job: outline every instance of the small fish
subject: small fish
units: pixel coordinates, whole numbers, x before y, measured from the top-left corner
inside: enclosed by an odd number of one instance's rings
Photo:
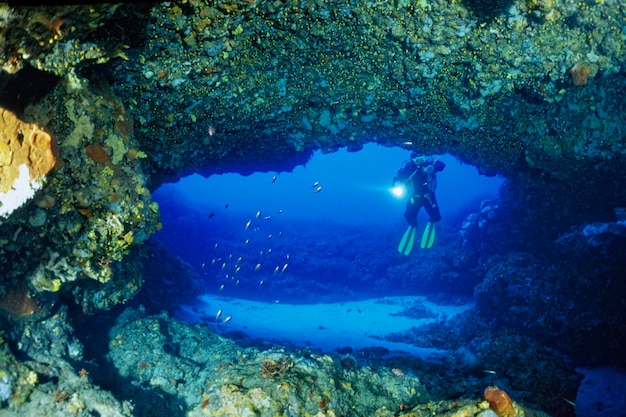
[[[237,280],[235,284],[237,286],[239,286],[240,282],[240,280]]]
[[[218,243],[215,243],[214,248],[217,249],[218,249],[219,245]]]
[[[220,269],[224,270],[226,268],[227,264],[225,262],[222,264],[222,268]]]
[[[271,254],[272,253],[272,249],[270,247],[267,251],[268,254]]]
[[[264,252],[262,249],[259,253],[260,256],[263,256]]]
[[[572,401],[564,397],[562,397],[564,401],[571,405],[572,407],[576,407],[576,404]]]
[[[250,241],[250,239],[246,239],[244,243],[246,244],[244,245],[248,245]]]
[[[272,218],[270,216],[266,216],[265,215],[264,220],[269,220]]]
[[[206,267],[206,263],[202,263],[201,268],[205,268]]]
[[[319,193],[322,189],[322,186],[318,186],[315,190],[315,193]]]
[[[240,257],[237,259],[237,263],[241,263],[243,261],[243,257]]]
[[[281,273],[284,273],[288,266],[288,263],[285,263],[281,271]]]
[[[222,315],[222,311],[223,310],[219,309],[215,317],[215,321],[217,322],[221,316]]]
[[[241,267],[240,266],[236,266],[235,271],[235,273],[239,272],[241,269]]]
[[[290,256],[288,253],[286,256],[287,261],[288,260],[290,260]]]
[[[270,234],[267,236],[267,240],[270,240],[273,236],[274,235]]]
[[[406,141],[401,144],[404,146],[413,146],[414,143],[411,141]]]
[[[257,211],[256,215],[256,219],[259,219],[261,216],[261,211],[259,211],[261,210]]]
[[[215,259],[214,257],[211,262],[213,266],[214,264],[215,266],[215,264],[217,261],[216,257]]]
[[[315,181],[312,185],[312,188],[314,188],[318,186],[319,185],[319,181]]]
[[[232,253],[230,254],[229,255],[229,259],[232,260],[234,256]]]
[[[214,217],[216,215],[214,214],[216,213],[213,212],[209,213],[208,217],[209,219]]]
[[[221,323],[223,324],[228,322],[232,320],[232,317],[231,316],[227,316]]]
[[[208,132],[209,136],[213,136],[215,133],[215,129],[211,124],[208,128]]]
[[[261,286],[265,283],[264,282],[262,279],[259,283],[259,286]]]
[[[281,230],[279,233],[279,237],[282,237],[283,236],[283,232]]]
[[[261,265],[259,262],[255,267],[255,271],[259,271],[261,269]]]
[[[274,183],[277,179],[277,175],[274,175],[272,178],[272,183]]]
[[[277,214],[281,214],[285,211],[283,209],[279,209],[277,212]]]
[[[219,291],[223,291],[225,289],[225,285],[223,284],[222,284],[219,289]]]
[[[280,270],[280,266],[276,266],[274,272],[274,274],[277,274]]]
[[[250,227],[252,223],[250,219],[246,224],[245,226],[245,230],[249,230]]]
[[[483,370],[483,372],[489,374],[494,374],[495,376],[496,372],[497,371],[489,370]]]
[[[226,210],[229,206],[228,202],[227,205],[226,203],[224,207]]]

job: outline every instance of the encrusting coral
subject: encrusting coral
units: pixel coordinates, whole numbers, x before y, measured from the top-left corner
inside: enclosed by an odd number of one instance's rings
[[[97,143],[93,143],[86,146],[85,149],[87,155],[95,162],[103,165],[109,162],[111,162],[111,158],[102,147]]]
[[[568,72],[571,77],[572,82],[575,86],[579,86],[586,85],[589,77],[591,73],[591,69],[584,65],[579,62],[574,65],[573,67],[568,70]]]
[[[28,279],[32,288],[38,292],[48,291],[53,292],[59,291],[62,283],[74,281],[78,278],[78,269],[70,266],[65,258],[58,253],[47,248],[47,253],[42,261]]]
[[[4,289],[0,295],[0,313],[11,318],[20,318],[29,316],[39,311],[40,307],[36,299],[30,297],[28,293],[28,287],[25,281],[20,281],[19,283],[12,287]]]

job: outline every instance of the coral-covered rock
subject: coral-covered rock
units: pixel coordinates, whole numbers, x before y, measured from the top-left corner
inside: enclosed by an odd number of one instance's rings
[[[174,319],[163,313],[147,317],[142,307],[138,309],[128,309],[120,315],[115,326],[111,330],[107,359],[116,369],[104,377],[102,383],[113,387],[124,396],[143,391],[145,386],[157,387],[167,400],[163,401],[163,408],[172,404],[185,410],[187,416],[240,416],[253,415],[265,417],[284,415],[336,416],[345,415],[374,416],[390,415],[390,410],[408,409],[415,406],[432,404],[432,398],[418,378],[410,375],[398,376],[386,368],[374,366],[347,370],[341,367],[336,359],[328,355],[288,351],[275,349],[259,352],[257,348],[241,348],[204,325],[192,326]],[[174,414],[172,409],[165,410],[147,403],[138,403],[134,415],[166,416]]]
[[[34,191],[39,188],[44,177],[54,166],[56,162],[56,151],[57,145],[56,140],[52,134],[36,124],[30,124],[19,120],[15,114],[0,107],[0,216],[7,216],[34,195]]]
[[[485,399],[489,402],[491,409],[500,417],[513,417],[517,415],[517,411],[515,409],[513,405],[513,401],[505,391],[501,389],[496,386],[490,386],[485,389],[484,394]]]

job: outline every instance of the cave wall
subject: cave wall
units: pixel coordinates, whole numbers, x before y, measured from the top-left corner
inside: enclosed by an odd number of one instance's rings
[[[19,8],[3,5],[0,35],[3,42],[0,104],[26,123],[38,123],[51,131],[59,142],[57,163],[38,195],[48,197],[31,200],[0,220],[2,284],[6,288],[26,282],[31,293],[50,300],[67,292],[85,311],[106,308],[131,298],[140,286],[141,276],[128,255],[160,227],[157,206],[151,202],[150,190],[188,173],[283,171],[306,162],[314,150],[359,149],[366,141],[434,153],[452,153],[489,174],[501,173],[512,181],[505,203],[518,224],[546,223],[542,231],[548,238],[578,222],[614,219],[611,208],[624,204],[626,197],[619,178],[625,178],[624,85],[623,11],[617,1],[583,3],[522,0],[487,4],[423,0],[418,2],[262,1],[186,1],[137,5]]]

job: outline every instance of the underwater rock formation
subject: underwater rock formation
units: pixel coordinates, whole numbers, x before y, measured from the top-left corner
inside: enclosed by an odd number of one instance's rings
[[[114,304],[130,299],[139,288],[141,277],[133,269],[132,262],[121,264],[122,258],[130,252],[132,245],[145,241],[158,227],[158,206],[151,201],[140,166],[142,155],[134,146],[131,121],[126,115],[122,105],[105,91],[94,93],[89,83],[76,77],[68,77],[57,84],[54,90],[36,106],[26,107],[24,119],[44,120],[47,127],[60,139],[56,159],[55,173],[33,199],[24,203],[15,213],[2,221],[2,239],[0,264],[5,272],[4,283],[26,279],[34,298],[46,298],[46,304],[52,300],[48,293],[62,293],[77,280],[90,279],[106,285],[93,290],[88,284],[75,289],[73,296],[85,311],[110,308]],[[89,146],[100,148],[110,159],[102,161],[88,151]],[[63,103],[62,108],[57,108],[57,103]],[[94,298],[94,292],[101,294]]]
[[[571,225],[615,223],[614,208],[626,202],[626,162],[624,94],[626,50],[623,46],[623,5],[616,0],[588,3],[518,0],[507,2],[392,1],[338,1],[282,2],[181,0],[167,3],[24,8],[0,4],[0,104],[4,121],[14,127],[11,141],[0,140],[0,304],[5,314],[3,328],[23,329],[10,335],[15,350],[32,327],[42,334],[53,330],[36,327],[37,319],[70,305],[89,315],[132,300],[142,286],[141,244],[161,227],[158,207],[151,199],[151,189],[188,173],[286,171],[306,162],[314,150],[332,151],[344,146],[355,151],[369,141],[430,153],[452,153],[486,173],[505,175],[510,181],[499,200],[494,222],[483,229],[480,215],[467,222],[467,242],[472,242],[471,233],[488,233],[494,244],[448,252],[423,280],[459,278],[445,266],[473,265],[471,280],[482,280],[476,291],[478,309],[484,317],[521,316],[529,334],[547,342],[566,345],[589,348],[592,337],[610,337],[619,352],[626,337],[623,327],[614,326],[624,315],[595,311],[593,305],[619,306],[625,293],[624,284],[614,278],[625,264],[614,255],[621,246],[620,225],[609,228],[618,233],[570,232]],[[558,242],[576,242],[579,252],[567,251],[568,256],[592,254],[570,283],[563,276],[574,268],[551,261],[559,256]],[[28,371],[10,372],[0,370],[0,399],[5,403],[15,383],[24,389],[37,383]],[[255,396],[262,404],[272,401],[259,390],[243,391],[233,381],[223,388],[244,402]],[[53,404],[74,404],[68,412],[91,412],[85,402],[69,402],[62,386]],[[64,362],[59,373],[36,367],[35,373],[61,379],[72,367]],[[22,327],[10,325],[17,319],[35,321]],[[45,174],[49,179],[39,188],[33,180]],[[521,265],[514,260],[520,252],[531,265]],[[203,402],[197,399],[192,412],[201,414]],[[21,197],[14,205],[8,194],[17,190]],[[215,395],[215,411],[227,405]],[[390,275],[407,271],[407,266],[397,266]],[[540,289],[555,298],[533,296]],[[499,326],[510,326],[511,320],[494,320]],[[302,398],[314,412],[314,400]],[[117,414],[123,406],[111,399]],[[517,254],[500,253],[513,247]],[[292,392],[280,391],[273,400]],[[590,247],[584,239],[601,243]],[[584,302],[593,293],[593,304]]]
[[[307,7],[239,2],[212,5],[194,1],[171,4],[43,8],[3,8],[3,84],[14,82],[30,67],[61,79],[45,99],[23,107],[28,119],[46,125],[61,141],[60,159],[66,164],[44,192],[57,199],[57,209],[46,212],[48,222],[62,223],[65,227],[45,231],[54,247],[82,275],[105,283],[111,276],[110,262],[119,262],[129,247],[146,239],[159,225],[147,190],[191,170],[207,174],[231,170],[286,170],[306,161],[314,149],[358,148],[366,141],[408,146],[427,152],[451,152],[489,172],[507,175],[515,183],[513,199],[524,202],[511,215],[533,221],[549,216],[557,220],[541,232],[552,238],[565,226],[583,219],[611,220],[610,203],[624,198],[622,187],[604,178],[624,176],[623,117],[620,91],[611,87],[624,81],[620,65],[624,60],[616,17],[620,3],[613,1],[576,8],[558,1],[540,7],[522,0],[488,13],[476,5],[444,2],[381,4],[374,8],[366,1],[353,4],[311,3]],[[97,190],[86,185],[87,178],[76,174],[90,171],[97,177]],[[585,82],[569,79],[573,68],[585,68]],[[34,271],[43,252],[38,251],[23,268]],[[33,213],[35,224],[45,223],[41,212]],[[8,223],[5,234],[14,234],[19,226]],[[592,28],[573,23],[593,20]],[[69,212],[84,217],[69,221]],[[60,244],[69,233],[72,242]],[[3,99],[14,104],[17,96]]]
[[[95,385],[85,368],[76,368],[75,363],[82,358],[83,348],[80,342],[72,335],[73,329],[69,324],[66,308],[61,308],[55,315],[39,321],[27,319],[16,322],[13,328],[0,335],[0,408],[2,416],[18,416],[47,414],[60,416],[65,415],[91,415],[95,414],[115,417],[128,416],[133,404],[128,402],[120,403],[110,392]],[[20,347],[20,355],[15,355],[12,350],[9,339],[16,339]],[[29,359],[18,358],[23,355]]]
[[[396,376],[384,367],[378,371],[367,368],[344,370],[336,359],[329,356],[309,353],[291,353],[278,348],[262,352],[251,348],[239,348],[231,341],[215,334],[205,326],[191,326],[164,316],[143,316],[141,311],[129,310],[119,318],[118,323],[111,331],[109,359],[119,371],[119,383],[115,384],[122,391],[158,387],[166,393],[184,401],[186,408],[192,410],[190,415],[239,416],[251,413],[263,416],[290,415],[344,415],[348,412],[366,416],[395,411],[403,403],[407,408],[431,400],[417,378]],[[167,415],[166,411],[151,415]]]
[[[180,406],[190,410],[190,416],[233,416],[256,415],[263,416],[292,415],[336,416],[349,414],[359,416],[384,416],[394,412],[409,416],[446,415],[473,416],[490,406],[479,401],[434,401],[418,377],[382,366],[342,367],[340,358],[306,351],[290,352],[280,348],[274,348],[264,351],[236,346],[234,342],[216,334],[205,326],[192,326],[172,319],[165,315],[147,316],[142,309],[128,309],[118,318],[118,322],[111,330],[110,350],[107,356],[119,373],[106,383],[117,388],[117,395],[147,399],[135,408],[139,415],[164,416],[177,411]],[[154,387],[159,387],[164,398],[148,400]],[[536,412],[530,408],[520,408],[521,414]],[[162,403],[167,398],[176,399],[166,405]],[[167,408],[154,407],[160,403]],[[132,392],[144,392],[137,395]]]
[[[399,359],[391,362],[397,366],[407,368],[419,375],[423,374],[422,378],[435,397],[443,396],[460,397],[466,392],[483,392],[485,384],[499,386],[514,394],[517,404],[524,403],[540,404],[541,409],[550,415],[573,416],[574,412],[571,406],[562,398],[574,399],[582,377],[562,355],[528,337],[518,335],[508,327],[495,325],[488,321],[482,320],[475,310],[470,310],[456,317],[398,334],[391,334],[385,339],[440,349],[448,352],[439,364],[427,364]]]

